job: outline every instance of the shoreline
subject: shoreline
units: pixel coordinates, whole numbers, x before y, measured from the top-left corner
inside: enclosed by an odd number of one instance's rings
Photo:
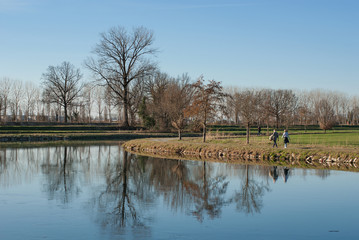
[[[124,142],[123,146],[126,151],[137,154],[155,157],[170,158],[178,158],[188,160],[198,160],[213,161],[229,163],[252,163],[271,164],[297,166],[319,168],[317,167],[332,168],[338,168],[342,170],[348,170],[350,169],[359,171],[359,153],[343,148],[330,148],[330,150],[317,147],[313,148],[306,146],[302,146],[302,148],[272,148],[268,146],[263,147],[242,145],[235,147],[224,144],[201,143],[199,142],[191,143],[184,141],[180,141],[173,139],[168,139],[168,141],[164,141],[160,139],[137,139]]]

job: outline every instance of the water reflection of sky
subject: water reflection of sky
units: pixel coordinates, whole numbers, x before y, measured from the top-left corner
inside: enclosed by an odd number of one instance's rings
[[[15,149],[0,149],[0,239],[124,239],[203,239],[354,239],[359,236],[356,230],[356,225],[359,219],[356,204],[358,197],[357,185],[359,174],[354,172],[300,169],[268,166],[238,165],[193,161],[167,160],[135,156],[127,153],[117,146],[88,146],[86,147],[70,147]]]

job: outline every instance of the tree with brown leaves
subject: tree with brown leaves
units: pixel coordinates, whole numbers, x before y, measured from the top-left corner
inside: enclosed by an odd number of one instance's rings
[[[197,82],[191,85],[194,90],[194,94],[192,100],[192,102],[189,107],[185,111],[185,116],[189,117],[193,117],[200,121],[203,128],[203,142],[207,141],[206,140],[207,122],[210,118],[216,116],[217,110],[224,107],[222,103],[226,95],[223,91],[223,87],[221,86],[221,82],[217,82],[212,80],[207,84],[203,83],[205,82],[203,76],[200,76]]]

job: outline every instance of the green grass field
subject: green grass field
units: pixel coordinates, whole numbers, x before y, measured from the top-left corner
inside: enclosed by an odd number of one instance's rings
[[[290,139],[290,144],[297,145],[307,145],[338,146],[353,146],[351,147],[359,146],[359,126],[353,126],[337,127],[327,131],[326,133],[317,126],[311,126],[306,130],[299,127],[294,127],[289,129]],[[241,142],[246,143],[245,133],[245,129],[240,127],[235,128],[235,127],[228,128],[221,126],[217,126],[210,129],[209,134],[209,140],[213,141],[216,139],[221,139],[220,143],[221,142],[228,142],[229,144],[231,138],[239,138]],[[267,130],[262,128],[262,136],[256,136],[257,130],[258,129],[252,128],[251,131],[250,143],[253,144],[265,145],[266,144],[272,144],[272,142],[268,140]],[[281,137],[283,130],[279,128],[278,132],[280,137],[277,144],[283,144],[283,140]],[[273,129],[268,130],[268,134],[272,133]]]
[[[308,134],[296,135],[292,135],[290,141],[291,144],[295,144],[316,145],[337,146],[359,146],[359,132],[355,133],[350,132],[346,133],[347,132],[342,132],[341,133],[337,133],[315,134]]]

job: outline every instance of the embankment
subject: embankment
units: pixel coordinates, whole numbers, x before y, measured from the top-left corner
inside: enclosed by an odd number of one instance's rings
[[[359,165],[359,154],[357,149],[337,147],[329,147],[293,146],[287,149],[276,148],[274,149],[269,146],[242,145],[232,146],[234,145],[179,141],[172,139],[138,139],[125,142],[122,146],[128,151],[146,155],[163,157],[208,160],[238,163],[249,161],[259,163],[271,163],[287,165],[293,165],[307,167],[328,167],[345,170],[350,169],[358,169],[357,164]]]

